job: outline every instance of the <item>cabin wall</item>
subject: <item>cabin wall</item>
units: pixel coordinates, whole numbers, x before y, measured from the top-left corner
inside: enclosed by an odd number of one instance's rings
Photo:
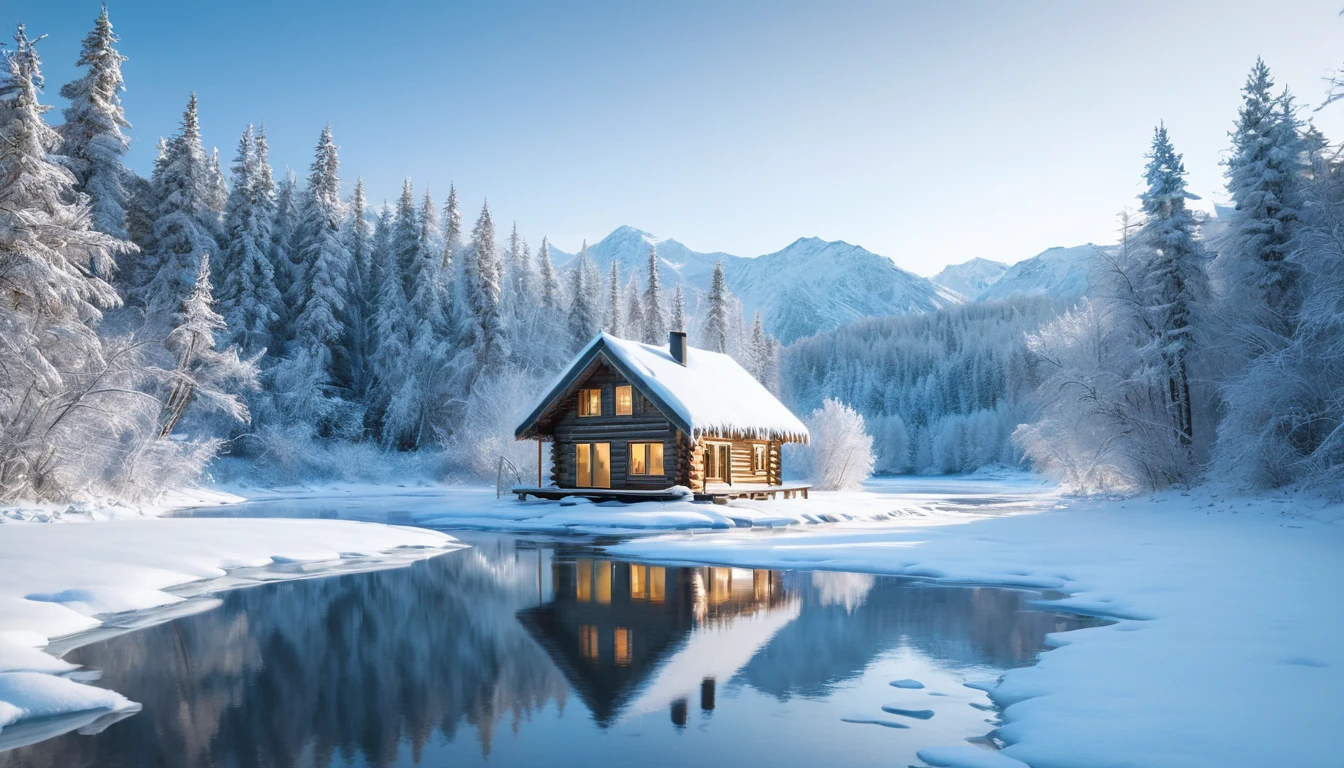
[[[627,416],[615,416],[615,387],[630,383],[609,367],[602,366],[580,385],[579,389],[599,388],[602,393],[602,416],[578,417],[578,389],[567,398],[562,416],[553,426],[552,481],[561,488],[576,488],[577,469],[574,445],[578,443],[609,443],[611,447],[611,487],[615,489],[663,489],[678,484],[677,431],[665,416],[652,405],[634,384],[634,414]],[[632,442],[661,442],[664,450],[664,475],[628,475],[628,445]]]
[[[701,492],[705,489],[706,473],[705,452],[711,444],[731,442],[731,465],[729,481],[734,484],[759,484],[782,485],[781,441],[736,440],[709,436],[695,440],[688,462],[690,469],[690,480],[688,484],[694,491]],[[765,464],[754,473],[751,466],[753,445],[765,444],[766,450]],[[723,481],[713,480],[714,485]]]

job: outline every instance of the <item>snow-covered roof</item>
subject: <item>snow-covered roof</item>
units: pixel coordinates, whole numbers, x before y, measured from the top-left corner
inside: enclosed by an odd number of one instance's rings
[[[807,442],[809,432],[800,420],[744,368],[728,355],[688,347],[685,366],[674,360],[667,346],[657,346],[621,339],[601,333],[584,348],[517,429],[516,436],[520,438],[534,434],[538,420],[576,385],[578,377],[600,356],[640,389],[675,425],[693,438],[715,436]]]

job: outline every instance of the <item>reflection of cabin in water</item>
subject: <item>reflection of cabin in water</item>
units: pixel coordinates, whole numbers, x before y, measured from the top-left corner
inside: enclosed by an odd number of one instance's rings
[[[807,495],[807,485],[784,485],[780,450],[786,442],[807,442],[808,430],[777,398],[728,355],[687,347],[685,333],[671,332],[668,347],[649,345],[601,334],[588,344],[517,429],[515,438],[538,440],[538,487],[513,489],[521,497],[559,498],[572,495],[633,501],[679,496],[669,490],[680,485],[702,499]],[[551,441],[551,483],[542,487],[543,441]]]
[[[783,591],[780,572],[706,567],[687,568],[640,565],[588,558],[557,558],[553,563],[552,602],[519,612],[520,621],[551,656],[600,725],[606,728],[618,719],[669,707],[674,724],[685,725],[690,699],[698,695],[702,711],[715,708],[715,683],[726,681],[799,612],[798,601]]]

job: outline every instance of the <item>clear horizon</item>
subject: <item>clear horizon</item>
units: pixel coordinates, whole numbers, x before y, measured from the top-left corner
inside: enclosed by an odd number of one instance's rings
[[[1344,24],[1335,5],[1317,1],[1283,4],[1275,14],[1256,14],[1252,3],[1135,4],[1122,10],[1034,3],[1013,9],[986,2],[937,7],[850,3],[834,8],[775,3],[657,5],[504,3],[483,7],[366,8],[355,3],[264,4],[248,0],[225,11],[191,5],[165,15],[155,3],[122,1],[108,4],[126,62],[124,103],[133,127],[129,167],[146,174],[157,138],[175,131],[189,92],[198,92],[204,137],[228,166],[244,125],[265,122],[277,172],[288,166],[304,176],[321,126],[333,123],[347,192],[362,175],[373,201],[394,198],[408,174],[420,195],[427,181],[439,206],[454,181],[469,223],[487,196],[502,232],[514,221],[534,246],[545,236],[566,252],[626,224],[698,250],[757,257],[809,236],[858,244],[921,276],[976,257],[1012,263],[1052,247],[1112,241],[1117,211],[1134,203],[1152,127],[1164,119],[1205,207],[1224,199],[1221,161],[1247,72],[1259,54],[1332,142],[1344,139],[1344,104],[1311,113],[1324,97],[1324,77],[1344,61]],[[8,23],[24,20],[33,35],[50,35],[41,45],[52,122],[60,122],[59,86],[76,76],[77,51],[99,8],[89,0],[20,0]],[[1176,44],[1156,52],[1148,42],[1155,27],[1172,29]]]

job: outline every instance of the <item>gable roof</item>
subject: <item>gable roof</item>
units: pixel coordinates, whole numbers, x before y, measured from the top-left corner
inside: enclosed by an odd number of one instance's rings
[[[688,348],[685,367],[676,361],[665,346],[655,346],[622,339],[601,332],[581,351],[517,429],[514,436],[521,439],[535,434],[538,422],[556,402],[570,393],[583,373],[600,357],[640,389],[675,426],[693,438],[714,436],[806,442],[809,436],[803,423],[757,380],[728,355],[695,348]]]

